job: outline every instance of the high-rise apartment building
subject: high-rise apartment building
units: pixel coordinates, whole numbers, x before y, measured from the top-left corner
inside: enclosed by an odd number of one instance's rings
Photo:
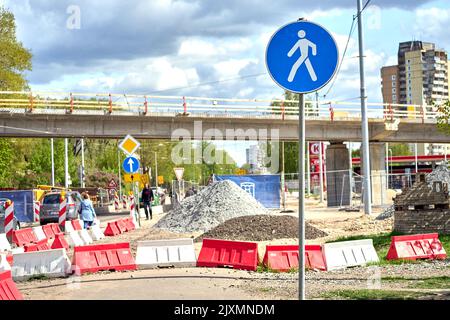
[[[393,66],[386,66],[381,69],[382,91],[384,103],[412,105],[434,104],[440,104],[449,100],[450,68],[447,54],[444,50],[436,48],[435,44],[427,42],[417,41],[408,41],[399,44],[398,55],[398,64]],[[442,144],[419,144],[419,154],[434,154],[447,152]]]

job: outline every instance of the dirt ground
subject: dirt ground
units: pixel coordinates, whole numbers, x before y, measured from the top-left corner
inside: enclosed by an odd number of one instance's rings
[[[298,299],[298,273],[282,273],[252,272],[220,268],[162,268],[157,269],[122,272],[106,272],[56,279],[35,280],[17,283],[19,289],[26,299],[65,299],[197,299],[201,300],[216,299]],[[320,299],[323,293],[339,289],[363,289],[372,288],[408,290],[404,284],[381,280],[387,276],[404,276],[421,277],[450,276],[450,260],[413,264],[360,267],[328,272],[306,271],[306,294],[309,299]],[[360,212],[346,212],[328,208],[313,201],[307,201],[306,220],[315,227],[326,232],[328,236],[307,241],[307,244],[319,244],[343,236],[384,233],[392,231],[392,220],[377,221],[373,218],[383,210],[375,208],[373,216],[369,217]],[[136,253],[137,241],[153,239],[194,238],[201,234],[180,234],[158,229],[152,227],[164,214],[157,214],[150,220],[141,219],[141,228],[115,237],[109,237],[95,243],[130,242],[133,254]],[[298,238],[290,238],[258,242],[260,260],[267,244],[298,244]],[[427,291],[423,294],[431,294],[435,297],[448,298],[450,289],[442,289],[437,292]],[[289,207],[295,211],[288,213],[272,212],[276,215],[286,214],[298,216],[295,206],[296,199],[291,200],[294,204]],[[101,217],[101,227],[106,228],[106,222],[121,215]],[[194,245],[198,255],[202,243],[197,241]],[[127,211],[122,214],[127,217]],[[69,251],[69,258],[73,254]]]

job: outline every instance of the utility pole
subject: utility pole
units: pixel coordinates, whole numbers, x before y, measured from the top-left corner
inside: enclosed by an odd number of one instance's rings
[[[51,185],[54,186],[55,186],[55,174],[54,157],[54,139],[52,138],[50,139],[51,145]]]
[[[65,188],[67,189],[69,186],[69,180],[68,163],[68,138],[65,138],[64,143],[64,147],[65,165]]]
[[[323,203],[324,201],[324,195],[323,188],[324,190],[323,182],[324,178],[323,167],[323,142],[321,141],[319,141],[319,177],[320,195],[320,203]]]
[[[371,188],[370,165],[369,137],[367,107],[366,103],[367,101],[365,83],[364,58],[364,37],[363,32],[362,7],[362,0],[357,0],[358,35],[359,43],[359,56],[360,78],[360,89],[362,126],[362,154],[361,163],[363,168],[364,206],[364,211],[367,216],[371,214]]]
[[[157,152],[154,152],[155,156],[155,185],[157,189],[158,187],[158,169],[157,156]]]
[[[81,180],[80,178],[81,184],[81,188],[85,188],[85,165],[84,148],[84,139],[81,139],[81,162],[82,160],[81,167]]]

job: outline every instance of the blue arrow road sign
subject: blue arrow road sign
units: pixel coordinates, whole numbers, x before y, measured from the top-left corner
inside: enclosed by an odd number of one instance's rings
[[[137,172],[140,166],[139,160],[137,158],[133,157],[130,156],[130,157],[125,158],[122,165],[123,168],[126,173],[133,173]]]
[[[306,21],[297,21],[286,25],[280,28],[272,37],[266,49],[266,65],[270,75],[277,84],[286,90],[297,93],[306,93],[318,90],[327,84],[331,79],[335,73],[338,64],[339,56],[338,48],[334,39],[328,31],[318,24]]]

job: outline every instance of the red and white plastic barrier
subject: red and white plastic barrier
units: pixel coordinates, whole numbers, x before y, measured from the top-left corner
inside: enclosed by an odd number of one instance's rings
[[[5,233],[8,239],[11,240],[13,235],[14,212],[14,202],[10,201],[12,202],[7,201],[5,204],[5,216],[4,225]]]
[[[123,209],[127,209],[127,198],[124,194],[122,197],[122,199]]]
[[[119,196],[116,194],[114,197],[115,201],[114,199],[115,211],[119,211],[120,205],[119,200]]]
[[[58,223],[60,226],[65,227],[66,218],[67,210],[67,199],[66,201],[65,197],[61,197],[60,201],[59,212],[59,218]]]
[[[39,222],[40,220],[40,201],[34,201],[34,222]]]

